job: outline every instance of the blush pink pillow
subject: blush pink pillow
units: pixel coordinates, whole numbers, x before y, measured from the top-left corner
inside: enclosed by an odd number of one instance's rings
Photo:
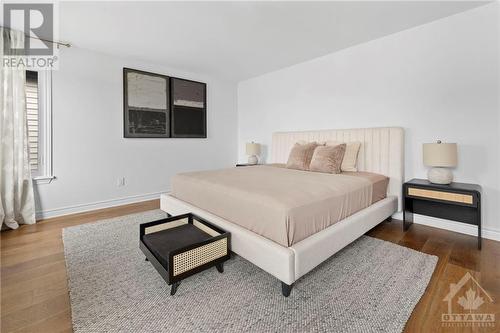
[[[309,168],[310,171],[329,173],[337,174],[341,172],[341,167],[345,152],[346,148],[346,144],[341,144],[334,146],[317,146],[314,151]]]
[[[315,142],[311,142],[313,143],[308,143],[304,144],[296,143],[293,147],[290,153],[286,166],[287,168],[301,170],[309,170],[309,165],[315,149],[319,145]]]

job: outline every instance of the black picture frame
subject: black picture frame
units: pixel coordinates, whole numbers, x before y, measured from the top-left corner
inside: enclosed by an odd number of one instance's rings
[[[170,99],[171,104],[170,108],[171,116],[171,138],[207,138],[207,116],[206,112],[207,108],[207,87],[206,83],[197,81],[174,77],[170,77],[170,88],[171,92]],[[194,105],[180,105],[176,104],[176,94],[179,93],[180,87],[177,85],[190,85],[193,91],[191,92],[192,96],[187,96],[185,97],[190,98]],[[186,90],[182,93],[186,96]],[[201,103],[201,107],[195,105]]]
[[[123,132],[124,138],[207,138],[207,87],[206,83],[139,70],[123,67]],[[159,78],[165,81],[165,108],[153,108],[146,106],[129,105],[129,83],[128,74],[133,73],[154,78]],[[175,97],[182,94],[183,100],[176,103]],[[149,98],[142,101],[148,105]]]
[[[169,92],[170,82],[170,77],[160,74],[127,68],[123,68],[123,105],[124,111],[123,118],[124,138],[167,138],[171,137],[170,132],[170,96]],[[136,106],[129,105],[129,83],[128,74],[133,73],[148,77],[159,78],[165,81],[165,108],[156,108]],[[137,120],[132,119],[140,119],[139,125]]]

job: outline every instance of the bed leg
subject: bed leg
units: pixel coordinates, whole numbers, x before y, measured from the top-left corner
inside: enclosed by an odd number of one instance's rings
[[[288,297],[290,295],[293,285],[294,284],[289,285],[283,282],[281,282],[281,285],[282,293],[284,297]]]

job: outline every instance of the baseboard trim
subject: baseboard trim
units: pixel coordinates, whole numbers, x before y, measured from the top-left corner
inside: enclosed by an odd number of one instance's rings
[[[140,195],[136,195],[120,198],[100,201],[86,204],[82,204],[58,208],[39,211],[36,212],[36,219],[39,220],[61,216],[72,214],[85,212],[100,209],[107,208],[129,204],[133,203],[159,199],[162,192],[155,192],[157,193],[152,193]]]
[[[420,224],[437,228],[443,229],[468,235],[477,236],[477,227],[472,225],[467,224],[453,221],[426,216],[422,215],[414,214],[414,223]],[[491,240],[500,241],[500,231],[486,228],[482,227],[482,238],[490,239]],[[395,218],[402,220],[404,215],[400,212],[392,216]]]

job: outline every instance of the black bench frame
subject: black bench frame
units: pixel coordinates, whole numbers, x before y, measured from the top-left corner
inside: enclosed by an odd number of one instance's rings
[[[175,216],[171,216],[167,218],[151,222],[140,224],[140,240],[139,247],[146,257],[146,260],[151,263],[168,285],[171,285],[171,295],[174,295],[180,283],[180,281],[190,276],[207,269],[216,266],[217,270],[221,273],[223,272],[223,263],[230,258],[230,242],[231,240],[230,233],[223,230],[200,217],[191,213]],[[187,218],[189,224],[193,224],[194,220],[219,233],[221,235],[214,236],[209,239],[176,249],[169,252],[168,268],[163,266],[143,241],[144,234],[146,236],[146,229],[150,227],[173,222]],[[173,257],[176,255],[219,240],[227,237],[227,255],[194,268],[190,270],[175,276],[173,274],[173,266],[174,262]]]

